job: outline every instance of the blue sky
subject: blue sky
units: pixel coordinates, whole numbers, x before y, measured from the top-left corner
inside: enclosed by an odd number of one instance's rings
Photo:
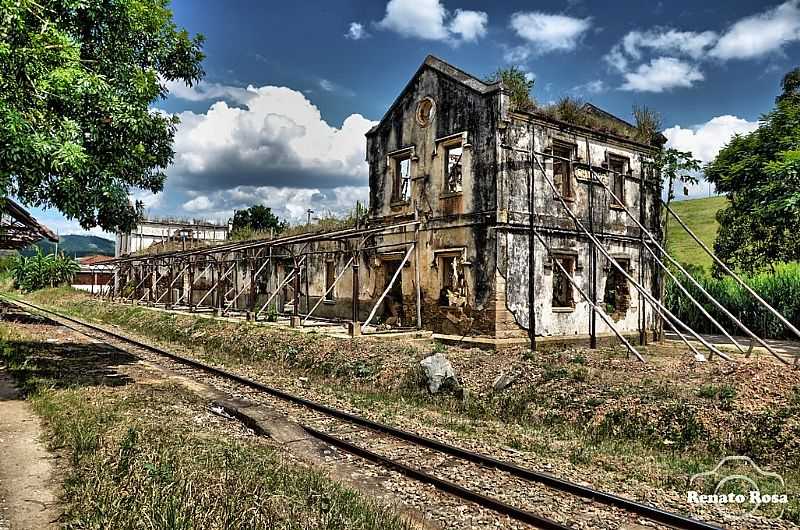
[[[206,35],[206,79],[194,88],[170,84],[171,96],[153,106],[182,117],[176,140],[176,158],[163,193],[156,196],[134,192],[131,196],[144,200],[150,214],[225,220],[235,209],[262,202],[293,222],[304,219],[308,207],[318,213],[342,213],[367,196],[363,133],[381,116],[429,53],[481,77],[504,65],[518,65],[535,78],[534,98],[545,104],[567,94],[588,100],[626,119],[634,102],[659,110],[669,142],[708,162],[733,133],[754,130],[759,116],[771,108],[783,74],[798,64],[800,45],[800,0],[784,2],[564,2],[440,0],[400,0],[273,2],[234,0],[172,0],[176,22],[190,32]],[[85,231],[56,212],[32,212],[62,234]],[[691,194],[704,194],[707,188],[702,183]]]

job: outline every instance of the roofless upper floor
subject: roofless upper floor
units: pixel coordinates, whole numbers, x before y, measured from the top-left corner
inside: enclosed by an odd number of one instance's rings
[[[416,210],[427,219],[455,220],[461,218],[488,217],[505,220],[522,208],[519,198],[508,197],[509,191],[520,187],[519,179],[537,165],[531,157],[534,152],[549,156],[539,159],[549,178],[568,196],[579,196],[580,180],[586,178],[586,169],[592,166],[634,204],[638,201],[636,180],[645,177],[643,161],[651,158],[655,148],[608,132],[569,124],[535,112],[518,112],[509,107],[510,101],[502,83],[487,83],[432,56],[428,56],[379,123],[367,133],[367,160],[369,165],[370,213],[373,220],[395,221],[412,216]],[[634,127],[592,105],[585,109],[623,127]]]

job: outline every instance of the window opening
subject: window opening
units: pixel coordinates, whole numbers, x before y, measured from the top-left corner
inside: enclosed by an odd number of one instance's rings
[[[623,205],[625,204],[625,168],[626,162],[624,159],[616,157],[611,157],[609,160],[609,167],[612,177],[612,191],[620,201],[614,201],[614,204]]]
[[[396,158],[394,160],[395,167],[394,170],[394,201],[408,201],[410,196],[410,179],[411,159],[409,154],[405,156]]]
[[[441,274],[441,286],[439,300],[439,306],[445,306],[458,307],[466,305],[465,284],[463,265],[458,256],[441,256],[439,263]]]
[[[630,293],[628,280],[616,267],[611,266],[607,276],[606,281],[604,296],[605,311],[616,320],[624,317],[630,305]],[[630,275],[630,260],[626,259],[615,259],[625,271]]]
[[[572,285],[568,277],[572,277],[575,266],[575,258],[571,256],[555,256],[552,258],[562,265],[567,274],[565,274],[558,265],[553,264],[553,282],[552,305],[555,308],[574,308],[573,293]]]
[[[446,157],[445,178],[445,193],[458,193],[462,192],[462,162],[463,148],[460,144],[445,148]]]
[[[572,166],[573,150],[572,146],[559,143],[554,143],[552,151],[554,156],[553,161],[553,170],[554,180],[556,188],[561,195],[566,198],[573,198],[572,175]]]

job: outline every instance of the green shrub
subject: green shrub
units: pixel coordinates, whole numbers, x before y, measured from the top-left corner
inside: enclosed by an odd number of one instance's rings
[[[700,268],[693,267],[689,270],[702,287],[746,326],[761,337],[774,338],[790,338],[795,337],[776,317],[764,308],[742,287],[732,277],[715,278]],[[744,279],[746,283],[766,301],[792,323],[796,326],[800,326],[800,263],[777,265],[774,271],[763,272]],[[667,307],[681,320],[700,333],[720,333],[717,329],[687,297],[677,288],[673,282],[668,280],[666,285],[665,300]],[[694,286],[675,272],[690,293],[699,301],[710,314],[732,334],[745,335],[735,323],[713,304]]]
[[[48,287],[71,283],[74,276],[80,269],[79,265],[74,260],[63,255],[45,254],[38,247],[35,255],[29,257],[18,255],[14,257],[10,264],[9,269],[13,278],[15,288],[28,292]]]

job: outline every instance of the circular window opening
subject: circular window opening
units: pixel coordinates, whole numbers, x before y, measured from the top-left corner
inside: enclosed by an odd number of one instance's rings
[[[434,117],[435,109],[435,103],[430,97],[426,97],[418,103],[416,117],[417,121],[420,126],[425,127],[429,125]]]

